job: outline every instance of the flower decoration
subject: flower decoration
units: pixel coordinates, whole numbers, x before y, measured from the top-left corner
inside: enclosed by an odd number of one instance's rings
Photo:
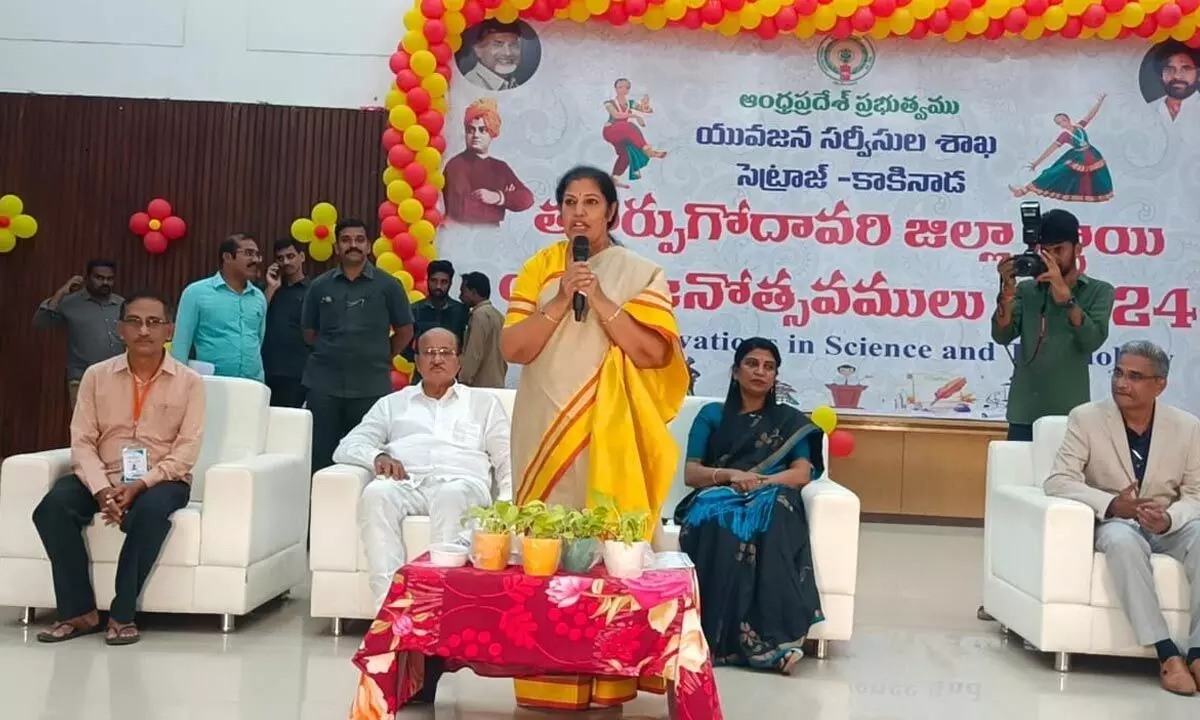
[[[0,253],[7,253],[14,249],[17,239],[29,239],[37,233],[38,226],[36,220],[31,216],[24,213],[23,201],[16,195],[9,194],[0,197]]]
[[[291,227],[291,234],[294,239],[309,245],[308,256],[319,262],[323,262],[329,259],[333,253],[334,232],[338,217],[336,208],[328,202],[320,202],[313,206],[309,218],[298,218],[293,221]]]
[[[132,232],[142,238],[145,249],[151,254],[162,254],[168,249],[169,241],[178,240],[186,234],[187,226],[183,219],[174,215],[170,203],[162,198],[155,198],[149,203],[145,212],[134,213],[130,218],[129,227]]]

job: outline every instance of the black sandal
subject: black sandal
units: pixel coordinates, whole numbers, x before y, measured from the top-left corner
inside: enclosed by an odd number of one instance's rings
[[[135,644],[140,641],[140,633],[135,623],[120,625],[121,626],[111,625],[106,629],[106,636],[105,641],[108,646],[122,646]],[[110,630],[113,634],[107,635]]]
[[[38,633],[36,636],[38,642],[50,644],[63,642],[87,635],[95,634],[102,631],[102,625],[98,622],[93,626],[82,628],[66,621],[60,621],[47,630]],[[60,635],[55,632],[64,626],[70,628],[70,632]]]

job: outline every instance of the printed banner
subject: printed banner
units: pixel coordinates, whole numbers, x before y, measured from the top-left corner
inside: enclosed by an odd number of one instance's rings
[[[557,178],[581,162],[610,170],[621,186],[619,240],[666,268],[698,394],[724,396],[734,349],[741,338],[760,335],[776,339],[784,355],[780,376],[785,398],[806,408],[828,403],[844,411],[943,418],[1003,418],[1012,363],[1008,350],[990,341],[990,320],[998,290],[997,261],[1024,250],[1018,206],[1027,199],[1070,210],[1081,219],[1084,271],[1117,287],[1110,337],[1092,361],[1092,397],[1106,397],[1116,346],[1131,339],[1153,339],[1178,359],[1194,350],[1199,267],[1196,193],[1200,186],[1200,118],[1195,51],[1178,44],[1095,43],[1083,54],[1078,43],[871,41],[865,38],[796,42],[566,25],[532,26],[480,26],[465,37],[451,94],[445,196],[448,224],[440,236],[441,251],[461,271],[482,271],[492,279],[496,304],[503,307],[513,276],[527,256],[562,237],[553,195]],[[1167,397],[1186,408],[1200,410],[1200,368],[1178,362]]]

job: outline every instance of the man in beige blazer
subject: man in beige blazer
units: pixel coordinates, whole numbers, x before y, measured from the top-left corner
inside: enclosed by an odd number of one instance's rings
[[[1047,495],[1075,500],[1090,506],[1096,514],[1095,549],[1104,553],[1122,604],[1140,644],[1155,647],[1161,664],[1161,681],[1165,690],[1182,695],[1194,695],[1200,682],[1200,418],[1156,400],[1166,387],[1170,361],[1164,350],[1149,342],[1133,342],[1122,345],[1112,376],[1112,399],[1082,405],[1070,413],[1066,434],[1044,486]],[[1189,651],[1185,660],[1170,635],[1158,601],[1151,565],[1151,553],[1164,553],[1183,563],[1191,590]]]

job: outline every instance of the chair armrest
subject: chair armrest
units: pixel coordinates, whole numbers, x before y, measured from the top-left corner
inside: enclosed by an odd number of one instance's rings
[[[240,461],[215,464],[210,467],[204,477],[204,494],[201,512],[201,540],[200,561],[202,565],[245,567],[294,545],[305,543],[309,496],[307,480],[309,469],[302,458],[288,454],[263,454]]]
[[[69,449],[57,449],[42,452],[9,456],[0,466],[0,553],[7,553],[19,548],[40,548],[40,542],[32,523],[32,513],[56,479],[71,473],[71,458]]]
[[[353,572],[357,570],[359,537],[358,522],[358,504],[364,488],[375,476],[370,470],[354,466],[338,464],[324,469],[314,475],[312,481],[312,499],[310,569],[314,571],[334,571]]]
[[[987,489],[1004,486],[1031,486],[1033,467],[1033,444],[1028,442],[1000,441],[989,442],[986,470]]]
[[[814,563],[820,589],[825,593],[854,595],[856,588],[861,504],[859,498],[850,490],[829,479],[820,479],[804,486],[802,490]]]
[[[991,538],[989,545],[991,571],[993,575],[1043,603],[1075,603],[1086,604],[1090,602],[1094,543],[1093,536],[1094,514],[1088,506],[1072,500],[1049,497],[1038,487],[999,487],[991,491],[988,507]]]

